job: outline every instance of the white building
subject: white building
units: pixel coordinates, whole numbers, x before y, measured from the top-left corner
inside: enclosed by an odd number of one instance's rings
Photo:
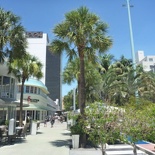
[[[138,51],[136,54],[136,62],[137,64],[141,64],[144,70],[147,71],[151,71],[151,69],[154,73],[155,71],[155,55],[153,56],[154,55],[150,56],[146,56],[144,55],[144,51]]]
[[[28,52],[32,55],[38,58],[39,60],[43,65],[42,71],[43,73],[43,77],[41,80],[46,87],[47,87],[49,92],[48,96],[59,104],[61,110],[61,104],[62,100],[61,91],[61,55],[59,54],[53,54],[49,49],[48,42],[49,44],[48,36],[46,33],[40,32],[35,32],[31,31],[33,32],[27,32],[26,34],[28,43],[27,52]]]
[[[32,55],[36,56],[43,65],[42,71],[43,73],[43,77],[44,78],[40,79],[43,83],[45,86],[46,70],[46,48],[49,41],[48,42],[48,38],[47,34],[40,32],[28,32],[26,33],[27,37],[27,41],[28,43],[27,52],[28,52]]]
[[[23,104],[23,108],[24,112],[23,115],[24,121],[26,121],[27,113],[29,113],[29,114],[33,120],[36,120],[43,121],[46,115],[52,115],[57,111],[58,107],[54,101],[46,95],[50,94],[47,88],[41,81],[34,79],[30,78],[27,82],[26,80],[24,85]],[[19,119],[19,110],[21,89],[21,83],[18,83],[17,79],[11,74],[8,74],[8,69],[5,63],[4,64],[0,64],[0,124],[12,116],[15,116],[18,121]],[[11,113],[7,111],[11,108],[11,106],[12,105],[13,109],[16,105],[17,114],[10,114],[14,111],[11,110]],[[12,115],[9,117],[7,116]],[[10,108],[8,108],[6,107],[10,107]]]
[[[23,117],[24,115],[26,119],[27,114],[31,115],[32,119],[36,120],[40,120],[40,121],[44,119],[46,115],[52,115],[57,111],[61,109],[60,107],[61,95],[61,82],[60,78],[61,64],[61,56],[52,54],[51,53],[48,48],[48,35],[42,32],[27,32],[26,34],[28,43],[27,50],[30,54],[36,56],[43,65],[42,71],[43,73],[43,77],[40,81],[35,79],[30,78],[29,80],[25,82],[24,87],[24,93],[23,95],[24,99],[23,104],[24,104],[23,108],[24,112]],[[19,116],[20,91],[21,83],[18,83],[17,79],[12,75],[13,74],[8,75],[8,70],[6,64],[0,64],[0,124],[4,119],[8,119],[10,117],[7,117],[8,113],[7,108],[5,108],[6,104],[9,105],[16,105],[17,115],[17,121]]]

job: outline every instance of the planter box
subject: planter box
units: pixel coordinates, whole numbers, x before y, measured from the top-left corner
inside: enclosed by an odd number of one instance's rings
[[[32,120],[31,127],[31,135],[36,135],[37,131],[37,122],[33,122]]]
[[[79,135],[72,135],[72,143],[73,149],[75,149],[79,148]]]

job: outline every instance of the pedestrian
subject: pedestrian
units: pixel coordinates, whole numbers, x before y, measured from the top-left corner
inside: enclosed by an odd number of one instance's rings
[[[50,120],[51,124],[51,128],[52,128],[55,122],[55,117],[53,115]]]
[[[45,117],[44,122],[44,127],[47,127],[47,117]]]
[[[63,123],[63,117],[64,116],[60,115],[60,122]]]

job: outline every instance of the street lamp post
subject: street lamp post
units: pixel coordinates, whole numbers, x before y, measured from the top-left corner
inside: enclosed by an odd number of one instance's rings
[[[133,65],[134,73],[134,77],[136,77],[136,62],[135,58],[134,43],[133,37],[132,24],[131,19],[130,6],[130,2],[129,1],[131,0],[126,0],[127,2],[128,16],[129,23],[130,37],[131,45],[132,57]],[[138,97],[138,92],[136,89],[135,93],[135,97]],[[137,81],[136,82],[137,84]]]

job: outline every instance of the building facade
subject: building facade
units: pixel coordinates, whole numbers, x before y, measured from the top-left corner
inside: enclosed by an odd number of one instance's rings
[[[43,65],[44,66],[42,70],[43,74],[43,78],[41,80],[46,86],[47,87],[49,92],[48,96],[53,100],[56,101],[60,108],[61,110],[61,97],[62,99],[61,90],[61,55],[52,54],[50,50],[48,45],[49,43],[48,36],[46,33],[38,32],[27,32],[26,35],[27,35],[28,45],[27,51],[32,55],[36,56],[41,62]]]
[[[54,100],[55,101],[56,101],[59,106],[62,107],[61,92],[61,55],[59,54],[55,54],[51,53],[50,48],[49,50],[49,46],[47,47],[46,56],[46,73],[47,73],[46,75],[45,84],[47,87],[50,93],[50,94],[47,95]]]
[[[146,71],[151,71],[155,73],[155,56],[151,55],[153,56],[146,56],[144,55],[144,51],[139,51],[135,54],[137,54],[136,57],[136,63],[142,65],[142,66],[145,72]]]
[[[22,123],[25,123],[27,115],[28,113],[29,115],[34,120],[43,121],[46,115],[53,115],[57,111],[58,107],[54,101],[46,95],[50,94],[46,86],[40,81],[36,79],[32,79],[30,78],[29,80],[25,82],[24,86],[23,101],[23,118],[24,122]],[[17,80],[12,74],[8,74],[8,69],[6,63],[2,64],[0,64],[0,125],[9,119],[14,118],[19,121],[19,112],[20,102],[21,88],[21,84]]]

